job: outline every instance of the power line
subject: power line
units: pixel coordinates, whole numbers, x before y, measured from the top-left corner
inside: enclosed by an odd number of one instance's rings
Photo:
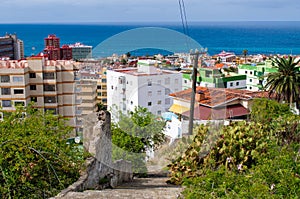
[[[185,23],[186,33],[189,37],[190,35],[189,34],[189,30],[187,22],[187,19],[185,5],[184,0],[182,0],[182,4],[184,17]]]

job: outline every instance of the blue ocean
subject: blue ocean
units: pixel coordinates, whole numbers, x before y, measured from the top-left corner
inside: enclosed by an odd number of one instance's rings
[[[217,54],[224,50],[238,54],[242,54],[243,49],[248,49],[248,54],[291,54],[296,55],[300,54],[300,22],[195,22],[189,24],[185,31],[180,23],[132,23],[92,24],[0,24],[0,36],[10,33],[16,33],[19,39],[24,40],[25,55],[28,56],[36,54],[42,51],[44,47],[44,38],[50,34],[54,34],[60,38],[61,44],[72,44],[78,42],[95,47],[112,37],[123,32],[138,28],[144,28],[151,27],[164,28],[181,33],[185,32],[191,38],[207,49],[210,55]],[[163,49],[146,48],[132,51],[133,55],[150,55],[158,53],[167,54],[170,52]],[[115,47],[106,49],[111,55],[115,52],[125,53],[128,49],[120,45]],[[160,42],[159,39],[153,38],[153,42]],[[129,42],[134,43],[134,41]]]

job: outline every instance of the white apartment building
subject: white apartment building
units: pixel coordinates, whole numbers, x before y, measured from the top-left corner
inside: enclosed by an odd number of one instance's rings
[[[1,109],[0,114],[2,119],[5,113],[15,111],[17,105],[25,106],[34,101],[34,107],[44,109],[45,111],[50,110],[69,120],[69,124],[74,128],[77,128],[76,118],[80,113],[76,108],[79,102],[77,99],[77,93],[80,91],[76,89],[76,85],[75,83],[77,67],[75,62],[71,61],[60,61],[46,60],[42,57],[31,57],[26,60],[16,61],[17,60],[5,61],[0,61],[0,105]]]
[[[108,110],[116,111],[121,111],[126,114],[128,110],[133,112],[135,107],[140,106],[147,108],[152,113],[156,115],[160,115],[165,112],[167,112],[173,103],[172,98],[168,95],[171,93],[181,91],[182,87],[182,74],[176,71],[161,70],[155,67],[157,61],[151,60],[139,60],[137,68],[127,68],[112,70],[107,70],[107,98]]]

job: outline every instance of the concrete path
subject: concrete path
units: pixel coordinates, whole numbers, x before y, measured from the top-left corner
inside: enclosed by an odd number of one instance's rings
[[[123,184],[123,185],[118,187],[114,189],[108,189],[96,191],[92,190],[81,192],[71,192],[66,195],[63,199],[123,199],[175,199],[179,198],[180,194],[183,190],[181,187],[167,184],[166,181],[169,179],[166,177],[152,177],[148,178],[135,178],[132,182]]]

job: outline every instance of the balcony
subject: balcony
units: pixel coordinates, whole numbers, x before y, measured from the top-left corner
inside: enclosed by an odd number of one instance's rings
[[[82,110],[77,109],[75,112],[76,117],[77,116],[81,116],[82,114]]]
[[[76,94],[81,93],[81,90],[83,89],[79,88],[75,88],[75,93],[78,93]]]
[[[76,99],[75,103],[77,104],[75,105],[80,105],[82,102],[82,98],[78,99]]]

